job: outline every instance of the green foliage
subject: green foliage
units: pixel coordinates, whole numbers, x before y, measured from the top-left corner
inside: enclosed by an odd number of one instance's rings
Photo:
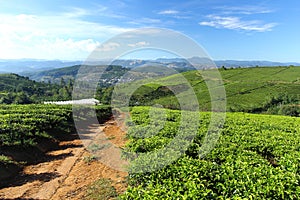
[[[298,105],[283,105],[285,106],[281,106],[278,112],[278,114],[285,115],[293,116],[298,117],[300,116],[300,106]]]
[[[54,129],[57,129],[69,131],[73,131],[75,130],[72,113],[72,105],[54,105],[32,104],[30,105],[0,105],[0,112],[1,116],[0,121],[0,145],[28,145],[32,144],[36,137],[47,137],[47,132]],[[87,110],[85,106],[81,108],[81,113],[85,118],[80,119],[88,121],[91,116],[87,111],[92,112],[90,111],[96,112],[96,116],[98,120],[102,123],[110,118],[112,114],[111,107],[104,105],[99,106],[93,107],[92,106]]]
[[[0,163],[6,163],[6,164],[10,163],[14,163],[14,161],[10,158],[4,155],[0,155]]]
[[[71,99],[72,89],[73,85],[71,81],[71,83],[59,85],[46,83],[42,83],[30,80],[26,77],[20,76],[16,74],[0,74],[0,104],[27,104],[50,100],[67,100]]]
[[[277,95],[279,96],[272,96],[264,103],[262,108],[260,109],[270,114],[277,114],[295,116],[295,117],[299,116],[300,112],[300,106],[297,105],[299,100],[298,100],[296,96],[292,94],[281,94],[281,93]]]
[[[117,193],[115,189],[111,184],[111,181],[107,179],[102,178],[94,182],[93,184],[89,186],[87,190],[87,194],[84,199],[89,200],[107,200],[116,199],[117,195]]]
[[[88,156],[86,156],[83,158],[84,162],[89,164],[90,163],[96,160],[97,159],[96,156],[92,155]]]
[[[0,108],[1,117],[0,122],[0,143],[3,145],[11,145],[22,144],[20,145],[32,144],[32,141],[38,136],[43,136],[46,131],[62,126],[64,127],[68,122],[72,122],[72,111],[71,106],[60,106],[60,107],[53,105],[1,105]]]
[[[300,119],[293,117],[237,113],[227,113],[227,119],[219,139],[214,149],[203,158],[198,156],[200,150],[210,122],[210,113],[200,113],[199,118],[201,123],[196,136],[187,150],[178,159],[162,169],[146,173],[129,173],[129,187],[125,193],[119,197],[123,199],[300,199],[300,194],[300,150]],[[135,128],[137,123],[141,127],[151,126],[151,120],[148,107],[134,107],[131,112],[132,120],[128,122],[129,128],[129,141],[125,151],[151,153],[171,143],[175,135],[179,134],[175,127],[179,127],[181,112],[165,110],[167,114],[166,122],[159,122],[165,126],[153,136],[152,129]],[[137,165],[138,159],[134,159],[129,167],[133,168]],[[145,165],[154,165],[144,159]]]
[[[98,87],[96,93],[96,99],[98,100],[103,104],[110,104],[111,102],[111,98],[113,91],[114,88],[112,87]]]

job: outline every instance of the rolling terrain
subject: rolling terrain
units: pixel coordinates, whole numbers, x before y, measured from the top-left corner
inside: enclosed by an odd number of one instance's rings
[[[219,69],[226,93],[227,111],[254,112],[258,113],[269,111],[279,112],[280,109],[287,109],[291,107],[283,108],[287,105],[297,107],[299,108],[300,92],[300,67],[257,67],[253,68]],[[186,91],[188,87],[185,83],[186,79],[194,91],[200,103],[200,110],[210,110],[210,94],[205,81],[202,76],[203,71],[188,71],[181,74],[177,74],[157,79],[148,84],[147,82],[137,90],[135,92],[131,98],[131,104],[147,105],[160,104],[167,108],[179,109],[179,105],[177,101],[177,97],[168,88],[184,88],[180,90],[177,89],[178,95],[186,95]],[[218,88],[213,88],[213,90],[218,90]],[[184,79],[180,78],[183,74]],[[124,91],[126,94],[126,89]]]
[[[126,92],[127,86],[142,84],[131,96],[130,119],[124,119],[124,114],[118,115],[119,121],[110,121],[101,126],[89,125],[85,131],[89,134],[99,136],[104,132],[107,137],[84,148],[82,142],[77,135],[71,106],[45,105],[36,104],[28,105],[1,105],[0,136],[0,169],[6,173],[0,174],[0,198],[76,199],[101,197],[101,199],[117,198],[124,199],[139,199],[143,198],[154,199],[239,199],[243,198],[262,199],[299,199],[300,190],[299,157],[300,128],[299,123],[300,67],[285,67],[223,68],[219,70],[226,90],[227,106],[227,112],[224,124],[217,124],[220,129],[219,134],[210,134],[207,140],[212,115],[220,112],[210,112],[210,98],[205,75],[206,71],[189,71],[162,77],[157,77],[150,82],[143,80],[122,83],[125,89],[120,91]],[[29,89],[42,94],[39,98],[44,98],[43,92],[57,88],[67,88],[68,83],[63,85],[40,83],[15,74],[4,74],[0,80],[2,95],[19,94],[15,88],[21,87],[19,92],[25,92]],[[105,141],[110,141],[123,151],[124,162],[129,162],[128,173],[116,171],[97,160],[98,153],[110,151],[111,146],[105,145]],[[200,112],[180,111],[177,96],[188,96],[186,80],[195,92],[200,104]],[[95,106],[97,118],[100,124],[110,119],[112,115],[111,106]],[[84,108],[76,118],[87,124],[91,121],[88,110]],[[126,132],[121,131],[117,124],[126,121]],[[166,108],[159,108],[134,105],[150,105],[159,104]],[[205,154],[201,154],[203,147],[214,147]],[[110,87],[101,89],[100,95],[114,88]],[[210,90],[218,90],[221,85],[217,85]],[[292,115],[290,116],[277,116],[268,114]],[[250,114],[244,112],[261,113],[265,114]],[[185,122],[181,113],[185,113]],[[210,139],[214,139],[212,143],[207,143]],[[168,165],[161,165],[165,160]],[[176,97],[171,89],[177,92]],[[110,158],[113,163],[115,158]],[[137,152],[140,156],[134,156]]]

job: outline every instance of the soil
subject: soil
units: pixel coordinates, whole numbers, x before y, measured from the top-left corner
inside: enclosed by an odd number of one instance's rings
[[[124,192],[126,190],[127,184],[126,178],[128,174],[125,172],[116,168],[102,163],[103,161],[96,159],[90,151],[82,145],[84,142],[77,137],[66,141],[60,141],[57,149],[48,152],[46,158],[48,159],[43,158],[41,162],[37,162],[31,165],[26,166],[20,174],[5,183],[0,189],[0,199],[51,199],[55,200],[66,199],[83,199],[90,184],[101,178],[110,179],[113,186],[119,194]],[[110,120],[103,125],[97,125],[91,126],[89,131],[97,135],[105,135],[107,141],[109,141],[115,149],[124,147],[126,141],[125,138],[125,133],[122,129],[114,120]],[[111,160],[114,160],[116,156],[121,156],[116,154],[117,155],[109,156]],[[109,148],[104,151],[106,155]]]

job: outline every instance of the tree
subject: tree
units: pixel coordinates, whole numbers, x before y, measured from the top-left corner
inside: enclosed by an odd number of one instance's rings
[[[63,77],[61,77],[60,84],[61,88],[62,87],[66,86],[66,83]]]
[[[3,95],[0,99],[0,103],[3,104],[9,104],[13,103],[13,100],[14,98],[11,93],[7,93],[9,94]]]
[[[298,117],[300,116],[300,107],[295,105],[285,105],[287,106],[282,106],[280,109],[278,114],[287,115],[291,116]]]
[[[27,104],[32,103],[32,102],[28,96],[23,92],[18,92],[20,93],[17,93],[14,99],[13,103],[20,104]]]

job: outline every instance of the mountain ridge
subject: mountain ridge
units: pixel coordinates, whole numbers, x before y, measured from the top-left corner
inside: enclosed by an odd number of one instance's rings
[[[18,59],[14,60],[4,59],[0,59],[0,73],[21,73],[42,71],[67,67],[84,64],[95,65],[106,65],[111,64],[116,65],[120,65],[127,68],[133,68],[142,65],[156,65],[167,64],[168,67],[181,68],[192,68],[191,63],[198,67],[204,67],[208,65],[216,66],[220,68],[223,66],[226,67],[244,67],[267,66],[287,66],[291,65],[300,66],[300,63],[296,62],[278,62],[258,60],[249,61],[245,60],[212,60],[208,58],[196,57],[192,57],[187,59],[179,58],[158,58],[153,60],[133,59],[123,59],[113,60],[112,62],[103,60],[97,61],[72,61],[50,60],[28,59]]]

